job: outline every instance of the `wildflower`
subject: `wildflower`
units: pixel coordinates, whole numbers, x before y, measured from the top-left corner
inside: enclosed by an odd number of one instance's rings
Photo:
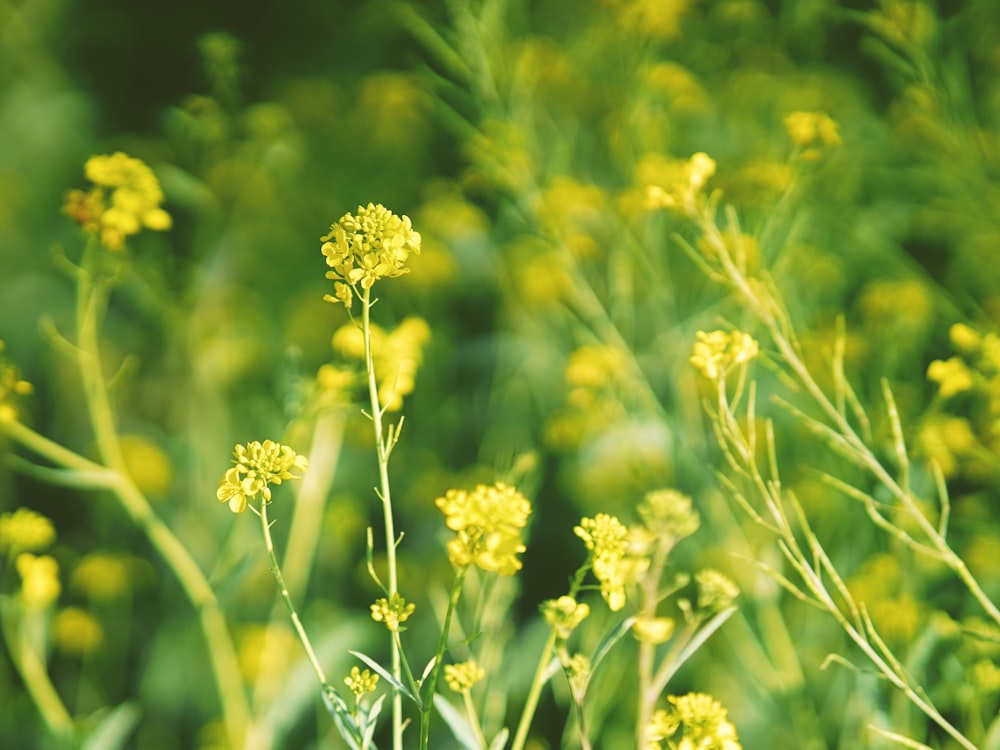
[[[705,610],[720,611],[730,606],[739,594],[739,589],[733,581],[723,574],[713,569],[703,569],[694,575],[699,588],[698,601],[698,608]]]
[[[301,475],[293,474],[293,470],[304,471],[308,468],[308,460],[304,455],[299,455],[289,447],[266,439],[263,443],[256,441],[243,445],[236,445],[234,452],[234,466],[226,472],[217,491],[217,496],[220,502],[228,502],[232,512],[241,513],[247,506],[247,501],[261,494],[265,503],[271,502],[271,493],[270,484],[280,485],[283,480],[300,478]]]
[[[15,402],[18,397],[31,394],[33,390],[32,385],[21,378],[18,368],[3,356],[4,342],[0,339],[0,422],[17,420],[19,414],[19,410]]]
[[[327,272],[326,277],[337,282],[336,295],[326,295],[324,299],[350,307],[352,291],[356,292],[358,284],[363,289],[369,289],[378,279],[398,277],[409,272],[406,263],[410,253],[420,254],[421,235],[413,230],[409,217],[396,215],[382,205],[369,203],[366,207],[359,206],[356,214],[347,213],[331,226],[331,231],[322,237],[322,252],[331,271]]]
[[[662,709],[658,709],[653,714],[651,718],[646,732],[646,736],[649,743],[648,747],[656,750],[660,750],[662,746],[659,741],[672,737],[680,726],[680,722],[675,713]]]
[[[0,552],[8,551],[12,553],[23,552],[36,552],[47,548],[52,544],[56,536],[53,523],[46,517],[25,507],[21,507],[13,512],[0,515]]]
[[[59,611],[54,618],[52,623],[54,644],[65,653],[79,655],[86,655],[95,652],[101,645],[103,641],[103,629],[101,625],[93,615],[86,611],[77,607],[68,607]]]
[[[280,691],[284,676],[294,662],[294,655],[299,645],[296,637],[286,625],[275,622],[266,625],[254,624],[238,629],[237,654],[241,673],[248,682],[260,684],[263,689],[276,693]]]
[[[699,330],[696,335],[698,340],[695,344],[689,361],[708,379],[715,380],[723,376],[734,367],[753,359],[758,353],[758,343],[749,334],[738,331],[726,332],[718,330],[708,333]]]
[[[139,435],[122,435],[120,444],[127,471],[137,486],[145,495],[155,497],[164,495],[169,489],[172,481],[172,469],[170,459],[164,450],[150,439]]]
[[[571,656],[563,650],[560,654],[560,664],[566,673],[572,692],[578,701],[582,701],[591,675],[591,666],[590,659],[582,653],[578,653]]]
[[[813,112],[795,111],[785,117],[784,124],[789,136],[793,143],[799,150],[799,156],[805,160],[814,160],[818,158],[823,150],[840,144],[841,140],[838,131],[838,124],[824,112]]]
[[[927,368],[927,379],[938,383],[940,396],[946,399],[965,391],[971,390],[974,386],[973,375],[964,361],[957,357],[953,357],[946,360],[933,360]]]
[[[619,611],[625,605],[625,575],[628,568],[625,555],[628,545],[628,530],[616,517],[606,514],[598,514],[593,518],[583,518],[580,525],[574,528],[574,533],[582,539],[590,552],[592,570],[600,583],[602,596],[612,611]]]
[[[59,566],[55,559],[47,555],[39,556],[29,553],[21,553],[16,559],[16,566],[22,580],[21,598],[24,604],[28,609],[44,609],[54,602],[58,597],[61,591],[61,585],[58,576]]]
[[[73,190],[68,193],[63,211],[87,231],[99,235],[102,243],[110,250],[121,250],[127,236],[137,234],[143,227],[157,231],[169,230],[172,222],[170,215],[160,207],[164,197],[158,181],[152,171],[145,163],[122,152],[116,154],[91,157],[85,164],[85,174],[94,185],[89,191]]]
[[[635,620],[632,627],[633,633],[638,640],[645,643],[658,644],[666,642],[673,634],[676,622],[670,617],[640,617]]]
[[[125,597],[132,591],[134,582],[140,578],[141,567],[145,561],[123,555],[97,552],[86,555],[74,568],[69,578],[70,589],[83,593],[89,598],[100,601],[112,601]]]
[[[446,517],[446,525],[457,534],[448,544],[449,557],[453,564],[461,568],[474,564],[483,570],[501,575],[512,575],[522,567],[517,555],[527,549],[521,538],[521,531],[525,526],[531,511],[530,502],[512,486],[499,482],[492,486],[479,484],[472,492],[452,489],[434,502]]]
[[[646,183],[646,199],[648,208],[682,208],[686,210],[692,209],[695,199],[710,177],[714,175],[717,163],[705,153],[699,152],[692,155],[686,162],[667,164],[668,173],[672,176],[663,182],[667,184]]]
[[[356,699],[359,699],[367,693],[374,692],[380,676],[376,673],[371,673],[369,669],[360,670],[357,666],[352,667],[350,675],[344,678],[344,682],[354,695]]]
[[[446,682],[453,691],[462,693],[467,692],[479,681],[485,676],[485,672],[473,658],[466,662],[450,665],[445,665],[444,672]]]
[[[657,536],[668,537],[677,540],[691,536],[698,528],[701,522],[698,513],[692,509],[692,502],[691,498],[675,490],[664,489],[648,492],[637,509],[646,529]]]
[[[415,609],[415,604],[409,603],[397,593],[393,593],[388,600],[384,597],[380,598],[370,606],[372,620],[379,622],[384,622],[388,630],[392,632],[401,632],[401,624],[409,618]]]
[[[728,721],[726,709],[711,696],[703,693],[691,693],[681,696],[669,696],[667,700],[671,705],[671,709],[662,713],[657,711],[651,724],[652,738],[661,739],[672,738],[679,741],[675,747],[696,750],[741,750],[735,727]],[[681,735],[677,736],[679,730]]]
[[[965,354],[971,354],[977,351],[983,342],[983,337],[976,331],[968,325],[961,323],[955,323],[949,330],[949,338],[951,342],[956,349]]]
[[[561,640],[567,640],[573,631],[590,613],[590,607],[585,603],[578,603],[572,596],[563,596],[550,600],[543,603],[541,607],[542,613],[547,623],[555,630],[557,638]]]

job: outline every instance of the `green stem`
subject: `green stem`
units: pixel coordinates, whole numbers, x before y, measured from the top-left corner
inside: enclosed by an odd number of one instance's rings
[[[384,412],[380,404],[372,349],[370,312],[373,304],[370,288],[365,288],[361,298],[363,312],[362,325],[371,411],[379,468],[380,485],[379,496],[383,506],[383,512],[388,574],[388,591],[389,599],[398,592],[396,553],[396,536],[394,525],[388,469],[389,454],[391,450],[384,437],[382,419]],[[402,750],[403,721],[402,716],[402,694],[398,691],[393,691],[392,701],[393,713],[393,750]],[[392,656],[392,675],[397,681],[401,679],[401,654],[394,638],[391,642]]]
[[[304,648],[325,695],[329,688],[325,674],[297,612],[286,584],[275,552],[266,510],[269,502],[263,501],[258,515],[260,519],[269,564],[278,586],[279,593],[287,609],[297,635]]]
[[[546,675],[556,641],[556,630],[552,629],[542,651],[514,738],[510,750],[523,750],[540,698],[542,689],[547,679]]]
[[[451,622],[460,597],[468,567],[459,568],[450,596],[435,657],[435,663],[428,680],[421,710],[420,739],[419,750],[426,750],[428,746],[430,718],[433,707],[433,701],[439,676],[443,668],[444,655],[447,649],[448,639],[451,627]]]

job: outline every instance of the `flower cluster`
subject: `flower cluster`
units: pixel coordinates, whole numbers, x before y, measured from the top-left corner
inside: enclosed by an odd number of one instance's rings
[[[625,604],[625,587],[626,574],[630,567],[626,559],[626,554],[628,547],[628,530],[616,517],[601,513],[592,518],[583,518],[580,525],[574,528],[574,532],[583,540],[590,553],[592,570],[600,583],[602,595],[611,611],[619,611]]]
[[[335,294],[323,297],[328,301],[341,303],[350,308],[358,287],[369,289],[378,279],[397,277],[410,272],[406,265],[410,253],[419,254],[421,246],[421,235],[412,228],[409,217],[396,215],[382,205],[369,203],[366,207],[359,206],[356,214],[345,213],[320,240],[324,243],[321,248],[327,264],[332,270],[327,272],[326,277],[335,281]]]
[[[217,491],[219,502],[228,502],[232,513],[240,513],[247,508],[247,501],[261,494],[265,503],[271,500],[271,484],[279,485],[284,480],[301,478],[292,471],[305,471],[308,466],[308,459],[287,446],[266,439],[263,443],[256,441],[235,447],[233,461],[235,465],[226,472]]]
[[[808,161],[814,161],[821,155],[823,151],[841,143],[837,123],[824,112],[815,112],[797,111],[791,113],[784,118],[784,124],[789,137],[798,150],[798,154],[801,159]]]
[[[468,691],[485,676],[485,672],[473,658],[466,662],[444,666],[444,674],[446,682],[452,691],[463,693]]]
[[[708,180],[715,174],[716,162],[705,153],[699,152],[692,155],[686,162],[673,162],[669,170],[670,176],[666,179],[660,180],[663,184],[646,184],[646,206],[651,209],[662,208],[678,208],[688,211],[693,210],[696,198]]]
[[[542,614],[547,623],[553,628],[558,639],[564,641],[568,639],[574,630],[590,613],[590,607],[585,603],[579,603],[571,596],[565,595],[555,599],[544,602],[541,607]]]
[[[699,589],[698,598],[698,608],[704,610],[718,611],[728,608],[739,595],[739,589],[733,581],[723,574],[713,569],[704,569],[695,574],[695,579]]]
[[[700,520],[698,513],[692,509],[692,501],[690,497],[678,491],[670,489],[662,489],[647,493],[637,509],[643,523],[644,529],[654,536],[678,540],[691,536],[699,528]]]
[[[30,394],[33,390],[31,384],[21,378],[18,368],[3,356],[4,342],[0,339],[0,421],[12,421],[18,419],[19,411],[16,401],[18,397]]]
[[[102,244],[110,250],[121,250],[127,237],[138,233],[143,227],[158,231],[168,230],[172,223],[170,215],[160,207],[164,197],[157,178],[145,163],[122,152],[92,157],[85,163],[85,175],[95,185],[89,190],[73,190],[68,193],[63,211],[88,232],[99,235]]]
[[[394,593],[388,598],[382,597],[375,601],[370,607],[372,619],[376,622],[383,622],[390,632],[401,632],[401,625],[411,616],[415,609],[415,604],[407,602],[399,593]]]
[[[61,586],[58,575],[59,571],[58,563],[53,557],[46,555],[37,556],[30,553],[21,553],[16,559],[16,567],[22,579],[21,599],[27,609],[43,609],[55,602],[61,591]]]
[[[749,334],[738,331],[728,332],[718,330],[710,332],[698,331],[696,335],[698,340],[695,344],[689,361],[707,378],[711,380],[720,379],[734,367],[753,359],[759,351],[758,344]]]
[[[742,750],[734,725],[728,721],[726,709],[710,695],[699,693],[690,693],[682,696],[669,696],[667,700],[672,706],[668,709],[660,709],[654,713],[647,731],[648,750],[660,750],[665,747],[678,750]],[[666,739],[667,745],[662,744]]]
[[[344,682],[354,695],[356,699],[359,699],[367,693],[375,691],[379,678],[377,673],[373,674],[367,669],[361,670],[355,665],[351,670],[350,675],[344,678]]]
[[[471,492],[452,489],[434,502],[445,516],[448,528],[456,532],[456,537],[448,542],[449,559],[460,569],[473,564],[484,570],[502,575],[512,575],[521,568],[521,562],[516,556],[526,550],[520,532],[526,525],[532,509],[529,500],[513,487],[499,481],[494,486],[479,485]]]
[[[35,552],[45,549],[51,545],[55,539],[55,530],[52,522],[47,517],[22,506],[13,512],[0,515],[0,552],[18,553],[23,552]]]

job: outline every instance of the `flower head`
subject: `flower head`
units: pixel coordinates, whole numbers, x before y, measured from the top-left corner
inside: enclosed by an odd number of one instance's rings
[[[690,693],[682,696],[669,696],[667,700],[672,705],[669,710],[655,712],[650,728],[651,740],[657,743],[651,747],[660,747],[658,740],[670,738],[679,741],[675,747],[702,750],[741,750],[741,746],[734,726],[728,721],[726,709],[710,695],[702,693]]]
[[[434,502],[445,515],[448,528],[456,532],[456,537],[448,543],[449,559],[459,568],[474,564],[486,571],[510,576],[522,567],[517,555],[527,550],[520,534],[532,512],[530,502],[512,486],[499,482],[492,486],[479,485],[471,492],[452,489]]]
[[[753,359],[758,353],[758,343],[749,334],[738,331],[727,332],[718,330],[708,333],[699,330],[690,361],[707,379],[717,380],[734,367]]]
[[[325,276],[335,282],[335,295],[326,295],[324,299],[350,307],[352,296],[358,285],[363,289],[369,289],[378,279],[397,277],[410,272],[406,264],[410,253],[419,254],[421,246],[421,235],[412,228],[410,217],[396,215],[382,205],[370,203],[366,206],[359,206],[356,214],[344,214],[321,239],[321,250],[330,269]]]
[[[18,418],[19,410],[17,403],[19,397],[31,394],[33,389],[30,383],[22,379],[18,368],[3,356],[4,342],[0,339],[0,421],[13,421]]]
[[[574,527],[574,533],[582,539],[590,552],[592,569],[600,584],[602,595],[612,612],[620,610],[625,605],[625,593],[624,588],[626,575],[630,567],[625,558],[628,547],[628,530],[616,517],[601,513],[592,518],[583,518],[579,526]]]
[[[122,152],[92,157],[85,163],[85,175],[94,184],[88,191],[73,190],[68,193],[63,211],[87,231],[99,235],[102,243],[110,250],[121,250],[127,236],[137,234],[143,227],[160,232],[169,229],[172,223],[170,215],[160,207],[164,197],[158,181],[152,171],[145,163]]]
[[[43,609],[55,602],[61,591],[61,586],[58,575],[59,567],[55,559],[47,555],[37,556],[30,553],[21,553],[16,559],[16,566],[22,580],[21,598],[25,606],[29,609]]]
[[[824,112],[815,112],[797,111],[791,113],[784,118],[784,124],[790,138],[798,150],[800,158],[809,161],[817,159],[824,149],[839,145],[841,141],[838,131],[838,125],[831,117]]]
[[[13,512],[0,515],[0,552],[8,551],[15,552],[37,552],[45,549],[52,544],[56,536],[53,523],[47,517],[22,506]]]
[[[590,607],[585,603],[578,603],[572,596],[562,596],[555,599],[544,602],[541,607],[542,613],[547,623],[555,630],[557,638],[564,641],[568,639],[573,631],[590,613]]]
[[[360,699],[364,694],[375,691],[380,675],[371,673],[368,669],[362,671],[356,666],[352,667],[350,675],[344,678],[344,682],[354,695],[356,699]]]
[[[415,609],[415,604],[407,602],[404,598],[397,593],[393,593],[389,598],[382,597],[375,601],[370,607],[372,619],[377,622],[383,622],[390,632],[401,632],[401,624],[409,618]]]
[[[646,206],[651,209],[662,208],[681,209],[687,211],[692,210],[696,199],[709,179],[715,174],[716,162],[704,152],[694,153],[687,161],[669,162],[663,171],[664,177],[654,182],[646,182]]]
[[[247,501],[261,494],[265,503],[271,500],[271,484],[279,485],[283,480],[301,478],[292,470],[305,471],[308,466],[308,460],[304,455],[299,455],[289,447],[266,439],[263,443],[256,441],[243,445],[236,445],[234,452],[234,466],[226,472],[217,491],[217,496],[220,502],[228,502],[233,513],[241,513],[247,506]]]
[[[733,581],[723,574],[713,569],[703,569],[694,575],[699,588],[698,599],[698,608],[717,611],[725,609],[730,606],[740,593],[739,589]]]
[[[461,663],[444,666],[444,674],[446,682],[451,689],[456,692],[468,692],[479,681],[485,676],[485,672],[477,663],[474,659],[469,659],[471,660]]]
[[[700,522],[699,514],[692,509],[692,502],[691,498],[675,490],[663,489],[648,493],[637,509],[646,529],[652,534],[677,540],[690,536],[698,529]]]

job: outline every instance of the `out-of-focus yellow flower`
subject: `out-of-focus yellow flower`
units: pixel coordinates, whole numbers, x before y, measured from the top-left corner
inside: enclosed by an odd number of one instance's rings
[[[475,684],[485,677],[485,672],[473,658],[465,662],[444,666],[444,674],[446,682],[452,691],[463,693],[470,691]]]
[[[556,599],[545,601],[540,608],[545,620],[554,629],[557,638],[564,641],[568,639],[577,626],[590,614],[590,607],[585,603],[578,603],[572,596],[561,596]]]
[[[59,567],[55,559],[47,555],[39,556],[29,553],[22,553],[16,557],[16,566],[22,580],[21,599],[25,607],[29,609],[43,609],[49,606],[57,600],[61,591],[61,586],[58,575]]]
[[[73,190],[67,194],[64,213],[82,226],[85,231],[99,235],[101,241],[109,250],[121,250],[128,236],[136,234],[144,228],[163,232],[171,227],[171,217],[160,205],[164,198],[160,185],[151,169],[143,162],[122,152],[92,157],[85,164],[85,174],[94,185],[89,191]]]
[[[566,672],[571,689],[577,700],[581,700],[585,693],[591,674],[591,661],[585,654],[577,653],[570,656],[563,648],[559,654],[560,664]]]
[[[614,16],[615,23],[623,29],[656,39],[667,40],[675,38],[679,33],[682,18],[691,4],[691,0],[604,0],[604,4],[609,7]]]
[[[393,593],[388,599],[384,597],[377,599],[370,607],[372,619],[377,622],[383,622],[389,631],[397,633],[404,629],[400,627],[412,614],[415,610],[415,604],[407,602],[404,598],[397,593]]]
[[[69,578],[69,585],[72,590],[83,593],[89,598],[101,601],[112,601],[128,595],[133,589],[149,572],[143,569],[148,564],[143,560],[120,554],[96,552],[85,556],[76,564]]]
[[[28,508],[22,507],[11,513],[0,514],[0,552],[7,552],[14,554],[21,552],[36,552],[46,549],[54,542],[56,535],[53,523],[46,517]]]
[[[649,728],[648,737],[653,748],[662,748],[660,741],[670,739],[670,747],[685,750],[742,750],[735,728],[728,720],[726,709],[710,695],[702,693],[690,693],[682,696],[670,696],[666,699],[671,705],[669,710],[655,712]]]
[[[633,633],[638,640],[646,643],[659,644],[666,642],[673,634],[675,627],[675,621],[668,617],[640,617],[635,620],[632,627]]]
[[[791,113],[784,118],[784,124],[790,138],[797,149],[798,156],[802,159],[809,161],[816,160],[824,151],[841,143],[837,124],[830,116],[823,112],[813,112],[797,111]]]
[[[357,286],[368,290],[378,279],[398,277],[409,272],[406,263],[411,253],[420,254],[421,235],[413,230],[409,216],[398,216],[380,204],[370,203],[366,206],[358,206],[357,212],[344,214],[321,239],[321,249],[327,264],[332,270],[327,272],[326,277],[337,282],[336,295],[326,295],[324,299],[350,307],[351,292],[357,293]]]
[[[676,490],[670,489],[661,489],[647,493],[637,509],[646,529],[651,533],[659,537],[666,537],[673,541],[685,538],[695,533],[700,525],[700,516],[692,507],[692,501],[690,497]]]
[[[457,534],[448,543],[449,558],[456,567],[462,568],[474,564],[483,570],[501,575],[512,575],[523,566],[517,555],[527,550],[520,535],[532,511],[530,501],[515,488],[501,481],[491,486],[481,484],[471,491],[451,489],[442,497],[436,499],[435,504],[446,517],[446,526]]]
[[[749,334],[738,331],[727,332],[723,331],[704,332],[699,330],[690,361],[707,379],[715,380],[723,376],[734,367],[752,359],[758,354],[758,344]]]
[[[728,577],[720,572],[713,569],[703,569],[695,574],[695,579],[698,585],[698,609],[713,611],[720,611],[729,607],[738,596],[740,592],[735,583]]]
[[[930,363],[927,370],[928,379],[939,384],[939,396],[946,399],[963,392],[971,390],[975,385],[973,374],[963,360],[958,357],[953,357],[946,360],[935,360]]]
[[[284,677],[288,672],[298,645],[298,639],[287,626],[279,623],[272,623],[267,625],[255,624],[241,628],[237,633],[238,657],[241,673],[248,682],[266,685],[277,693],[284,682]]]
[[[76,655],[87,655],[93,653],[102,645],[104,634],[102,626],[93,615],[85,610],[75,607],[68,607],[59,611],[53,619],[52,628],[52,635],[55,645],[63,652]]]
[[[172,468],[170,460],[165,451],[152,441],[140,435],[123,435],[119,441],[126,469],[138,488],[146,495],[152,498],[162,497],[169,489],[172,479]]]
[[[5,343],[0,339],[0,422],[17,420],[20,412],[17,402],[20,397],[31,394],[33,390],[32,385],[21,378],[19,369],[13,364],[9,362],[3,354]]]
[[[598,186],[581,183],[563,174],[554,178],[549,186],[538,198],[535,209],[541,224],[553,239],[577,258],[586,259],[594,256],[599,250],[595,235],[599,235],[607,210],[607,197]]]
[[[608,514],[600,513],[592,518],[584,517],[579,525],[574,528],[574,533],[582,539],[590,552],[592,569],[600,584],[602,596],[611,611],[619,611],[624,605],[626,600],[624,588],[629,567],[625,559],[626,552],[628,548],[628,529],[615,517]]]
[[[368,669],[361,670],[356,666],[352,667],[350,675],[344,678],[344,682],[354,695],[357,700],[366,694],[376,690],[379,677],[378,673],[373,673]]]
[[[228,502],[231,512],[240,513],[247,507],[247,501],[261,494],[265,503],[271,501],[271,484],[280,485],[283,480],[301,478],[292,471],[304,472],[308,466],[308,458],[297,454],[292,448],[266,439],[263,443],[256,441],[243,445],[236,445],[234,452],[234,466],[226,472],[217,491],[217,497],[220,502]]]
[[[687,161],[670,161],[665,166],[664,179],[644,181],[646,193],[646,204],[648,209],[667,208],[674,208],[689,211],[694,210],[695,199],[709,179],[715,174],[716,162],[704,152],[694,153]],[[640,176],[644,165],[640,162]]]

